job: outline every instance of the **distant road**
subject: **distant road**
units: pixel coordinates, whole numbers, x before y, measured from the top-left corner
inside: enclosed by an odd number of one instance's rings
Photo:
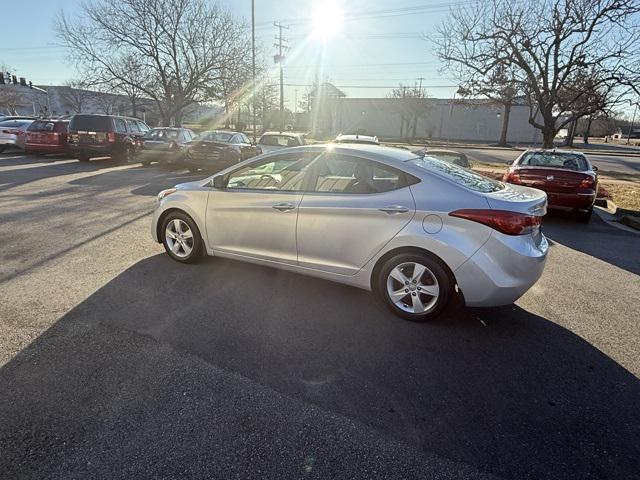
[[[618,156],[600,155],[593,153],[586,153],[591,162],[601,170],[624,173],[633,173],[640,174],[640,156],[626,156],[622,155]],[[451,148],[465,152],[471,160],[490,163],[501,163],[511,162],[517,158],[521,153],[520,151],[497,149],[456,148],[456,146]]]

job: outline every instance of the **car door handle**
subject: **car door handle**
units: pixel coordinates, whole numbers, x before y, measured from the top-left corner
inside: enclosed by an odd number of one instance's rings
[[[405,213],[409,211],[409,208],[401,205],[390,205],[392,206],[383,207],[378,209],[390,215],[400,213]]]
[[[285,202],[286,203],[280,203],[272,206],[272,208],[283,212],[295,209],[295,205],[294,204]]]

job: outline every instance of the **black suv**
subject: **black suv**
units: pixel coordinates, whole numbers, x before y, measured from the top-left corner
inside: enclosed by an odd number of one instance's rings
[[[151,129],[143,121],[133,118],[109,115],[83,114],[77,114],[72,117],[69,126],[68,140],[70,153],[81,161],[87,161],[92,157],[110,157],[127,162],[132,161],[142,147],[142,136]]]

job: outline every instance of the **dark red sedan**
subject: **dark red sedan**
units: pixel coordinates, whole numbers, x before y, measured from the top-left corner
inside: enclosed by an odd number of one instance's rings
[[[36,120],[27,128],[25,149],[26,153],[37,154],[62,153],[68,152],[68,121],[62,120]]]
[[[579,152],[548,150],[528,150],[515,160],[503,177],[504,182],[532,187],[545,191],[548,197],[548,208],[573,211],[580,222],[588,223],[591,217],[598,187],[597,167],[591,165],[585,155]]]

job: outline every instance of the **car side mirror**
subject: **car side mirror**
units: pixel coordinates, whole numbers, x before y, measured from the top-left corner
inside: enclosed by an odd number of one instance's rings
[[[594,165],[595,166],[592,166],[593,171],[596,172],[598,171],[598,167]]]
[[[225,187],[225,180],[223,175],[215,175],[212,180],[212,184],[213,188],[220,189],[224,189]]]

